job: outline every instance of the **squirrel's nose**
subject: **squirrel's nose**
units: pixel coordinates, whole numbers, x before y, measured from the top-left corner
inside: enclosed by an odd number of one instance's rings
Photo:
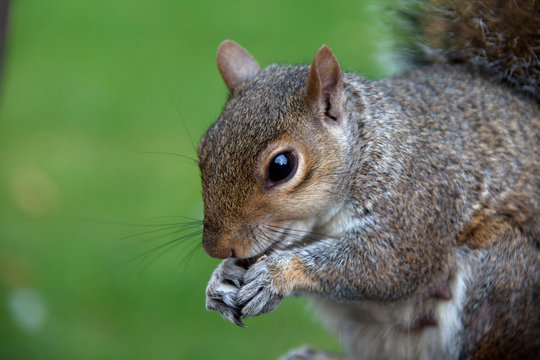
[[[221,236],[220,236],[215,232],[210,229],[210,227],[205,226],[203,232],[203,248],[208,255],[215,258],[223,259],[228,258],[235,257],[235,252],[232,244]]]
[[[232,248],[228,247],[210,246],[212,247],[205,246],[203,241],[203,247],[205,251],[209,256],[220,259],[224,259],[234,257],[234,251]]]

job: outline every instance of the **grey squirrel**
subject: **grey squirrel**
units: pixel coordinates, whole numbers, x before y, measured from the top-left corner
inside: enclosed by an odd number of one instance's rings
[[[453,359],[538,358],[540,351],[540,118],[539,94],[540,2],[491,0],[438,2],[445,11],[429,14],[425,32],[433,54],[431,62],[391,79],[370,82],[357,74],[343,73],[333,52],[323,44],[310,66],[270,66],[262,70],[249,53],[233,41],[222,42],[217,53],[218,68],[231,94],[222,114],[201,140],[199,151],[204,203],[203,249],[211,256],[224,260],[213,273],[207,288],[206,306],[241,327],[244,319],[270,312],[289,296],[307,296],[318,308],[327,326],[336,332],[352,359]],[[284,359],[336,359],[340,356],[305,348],[285,354]]]

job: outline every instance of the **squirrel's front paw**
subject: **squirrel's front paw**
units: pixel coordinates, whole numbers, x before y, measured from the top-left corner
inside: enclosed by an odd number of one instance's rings
[[[242,307],[241,313],[244,318],[249,318],[275,310],[280,303],[283,297],[275,288],[272,283],[268,266],[270,264],[267,257],[261,259],[247,270],[244,276],[244,283],[238,294],[237,301]]]
[[[213,273],[206,289],[206,309],[217,311],[226,319],[241,327],[245,327],[241,320],[241,308],[238,302],[238,293],[240,288],[244,283],[243,279],[246,269],[238,259],[226,259],[219,265]]]

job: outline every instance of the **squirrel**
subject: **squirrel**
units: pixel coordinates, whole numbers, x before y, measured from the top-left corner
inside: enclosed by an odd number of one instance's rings
[[[263,70],[245,48],[227,39],[217,49],[217,67],[231,95],[220,116],[203,137],[199,149],[204,205],[203,248],[210,256],[224,260],[213,273],[206,291],[206,307],[241,327],[244,319],[273,311],[288,296],[307,296],[319,311],[325,324],[338,334],[351,359],[522,359],[540,356],[540,4],[532,0],[439,1],[437,10],[425,14],[424,28],[430,55],[421,65],[391,79],[371,81],[353,73],[343,72],[331,49],[323,44],[310,66],[269,66]],[[286,354],[283,359],[340,359],[338,355],[303,347]]]

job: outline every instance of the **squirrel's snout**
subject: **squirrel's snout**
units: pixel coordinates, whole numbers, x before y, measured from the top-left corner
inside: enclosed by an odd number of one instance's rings
[[[215,258],[222,259],[230,258],[234,257],[234,251],[232,248],[224,247],[207,247],[203,245],[203,247],[206,253],[210,256]]]
[[[203,248],[208,255],[215,258],[222,259],[228,258],[235,257],[235,252],[233,246],[228,241],[224,241],[223,237],[220,236],[215,232],[208,228],[210,227],[205,226],[203,232]]]

